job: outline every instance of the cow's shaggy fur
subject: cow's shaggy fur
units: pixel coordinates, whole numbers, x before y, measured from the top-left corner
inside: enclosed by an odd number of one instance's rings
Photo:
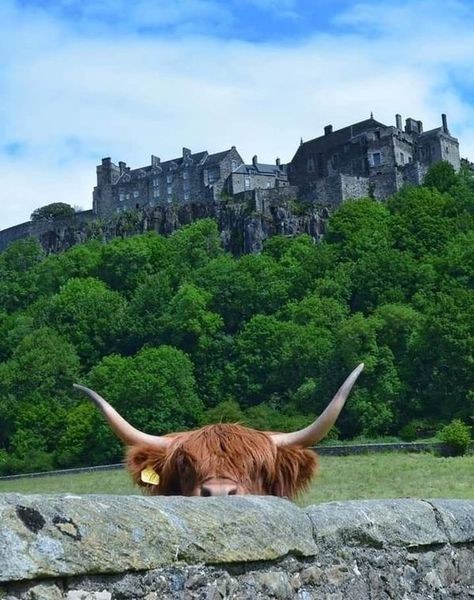
[[[137,484],[145,487],[147,492],[153,495],[191,495],[192,490],[198,485],[213,477],[225,478],[244,486],[248,493],[292,497],[306,488],[317,470],[318,462],[316,454],[310,450],[297,447],[277,447],[268,434],[234,424],[218,424],[206,426],[194,431],[172,434],[173,441],[169,448],[161,450],[144,444],[131,447],[127,455],[127,464],[134,480]],[[151,466],[161,478],[158,485],[147,484],[141,481],[141,471]]]

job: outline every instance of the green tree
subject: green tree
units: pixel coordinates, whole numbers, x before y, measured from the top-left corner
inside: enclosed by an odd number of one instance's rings
[[[236,350],[234,394],[244,406],[258,404],[275,397],[288,401],[291,394],[308,378],[320,372],[321,368],[333,350],[330,331],[313,326],[302,326],[295,323],[278,321],[274,316],[255,315],[245,326],[236,339]]]
[[[98,276],[113,289],[130,296],[134,291],[149,275],[163,270],[169,265],[170,259],[169,240],[152,232],[142,235],[134,236],[122,239],[116,239],[102,247],[100,259],[97,269]]]
[[[6,250],[0,256],[0,308],[10,312],[26,307],[38,297],[38,278],[35,268],[43,258],[44,254],[37,240],[33,238],[26,238],[10,244]]]
[[[32,221],[51,220],[72,217],[75,213],[74,208],[68,204],[60,202],[52,203],[34,210],[30,217]]]
[[[210,219],[201,219],[192,224],[177,230],[169,237],[169,250],[171,262],[170,271],[176,282],[180,282],[187,276],[191,275],[195,270],[204,266],[211,260],[222,254],[222,248],[220,235],[216,222]]]
[[[408,377],[412,398],[418,398],[419,416],[445,420],[449,420],[455,417],[466,420],[474,413],[474,407],[470,393],[474,386],[473,354],[474,342],[474,292],[470,289],[454,287],[446,291],[439,292],[432,298],[427,300],[423,308],[424,316],[423,324],[410,344],[410,357],[411,371]]]
[[[171,282],[171,276],[165,271],[146,276],[142,282],[136,289],[127,308],[123,326],[122,338],[127,340],[123,348],[127,354],[134,353],[144,344],[159,345],[163,340],[164,325],[163,320],[167,307],[174,295],[174,291]]]
[[[47,256],[36,268],[36,272],[38,280],[38,286],[41,293],[45,295],[51,295],[58,292],[60,288],[71,278],[85,278],[95,276],[97,271],[101,255],[102,244],[94,239],[93,241],[83,244],[76,245],[64,252]]]
[[[81,359],[85,365],[93,365],[103,355],[112,351],[115,343],[115,334],[119,328],[119,323],[123,316],[126,304],[124,299],[117,293],[107,288],[103,282],[93,278],[80,279],[72,278],[61,289],[59,293],[52,296],[44,310],[43,318],[45,322],[53,327],[74,345]]]
[[[34,470],[31,465],[48,469],[53,463],[56,440],[61,433],[65,416],[70,405],[72,383],[78,378],[79,368],[79,360],[73,347],[50,328],[43,327],[24,337],[18,344],[9,360],[0,364],[0,446],[15,454],[18,469],[25,470]],[[38,463],[38,453],[42,455]]]
[[[376,250],[382,247],[388,247],[392,245],[391,228],[391,216],[386,206],[371,199],[364,198],[344,203],[330,219],[325,243],[333,244],[337,246],[341,258],[346,259],[356,260],[368,252]]]
[[[163,434],[187,429],[196,425],[202,418],[202,403],[197,395],[191,360],[178,349],[167,346],[161,346],[157,348],[143,348],[136,356],[127,358],[117,355],[107,356],[93,368],[87,378],[87,385],[96,390],[118,410],[123,417],[140,430],[153,434]],[[123,453],[123,445],[112,432],[101,416],[94,417],[88,408],[77,409],[85,418],[85,426],[79,425],[73,420],[69,422],[63,437],[60,441],[61,452],[68,458],[66,451],[69,446],[76,448],[73,458],[76,463],[93,457],[94,462],[105,463],[119,460]]]
[[[442,251],[447,242],[457,233],[458,227],[457,219],[452,217],[454,200],[449,194],[444,194],[433,188],[421,187],[413,187],[404,189],[390,199],[386,205],[393,214],[393,226],[392,230],[396,245],[399,249],[408,251],[418,258],[428,254],[436,254]]]
[[[453,166],[448,161],[439,161],[430,167],[424,179],[424,186],[433,188],[442,193],[449,192],[457,184],[458,180]]]
[[[202,338],[215,336],[222,328],[222,318],[216,313],[209,311],[207,307],[210,299],[210,294],[191,284],[184,282],[171,300],[162,318],[162,338],[188,352],[195,350]]]

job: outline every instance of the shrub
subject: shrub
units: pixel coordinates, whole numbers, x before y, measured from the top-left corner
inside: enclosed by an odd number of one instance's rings
[[[410,442],[419,439],[432,438],[436,433],[437,425],[434,421],[427,419],[414,419],[405,425],[400,431],[399,435],[403,441]]]
[[[471,427],[462,422],[460,419],[454,419],[440,431],[439,438],[450,447],[455,455],[462,455],[466,453],[471,441]]]

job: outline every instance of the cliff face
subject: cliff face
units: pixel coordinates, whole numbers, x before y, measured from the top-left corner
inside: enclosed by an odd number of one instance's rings
[[[225,250],[230,251],[237,255],[261,251],[264,240],[276,234],[291,235],[306,233],[318,240],[324,232],[328,216],[327,209],[315,209],[309,207],[301,214],[295,212],[296,204],[292,201],[281,199],[270,201],[255,201],[255,199],[247,199],[241,202],[227,202],[161,206],[141,209],[128,213],[121,214],[108,221],[99,220],[92,211],[86,211],[64,220],[29,222],[0,232],[0,251],[5,249],[10,242],[29,236],[36,237],[46,253],[55,253],[63,251],[74,245],[95,238],[105,242],[112,239],[152,231],[162,234],[169,234],[183,226],[203,218],[212,218],[217,221]]]
[[[450,598],[468,599],[474,595],[474,502],[454,500],[416,500],[412,499],[336,502],[301,508],[285,500],[272,497],[236,497],[205,498],[114,496],[32,495],[0,494],[0,597],[10,600],[104,600],[122,599],[169,600],[176,598],[221,600],[226,599],[252,600],[259,598],[310,600],[314,598],[330,599],[419,600]]]

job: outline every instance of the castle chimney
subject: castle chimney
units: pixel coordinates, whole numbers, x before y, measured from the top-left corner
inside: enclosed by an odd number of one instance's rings
[[[257,165],[258,160],[257,155],[254,155],[252,159],[252,163],[255,168]]]
[[[184,158],[191,155],[191,150],[185,147],[183,147],[182,150],[182,154],[183,158]]]
[[[280,168],[280,158],[276,158],[276,166]]]
[[[151,155],[151,164],[152,166],[156,166],[160,164],[160,158],[154,155]]]
[[[333,127],[332,125],[328,125],[324,127],[324,135],[328,135],[332,133],[333,131]]]
[[[449,134],[449,132],[447,122],[447,118],[446,114],[443,113],[441,116],[442,118],[442,128],[444,133]]]
[[[421,120],[419,120],[418,123],[418,130],[419,134],[423,133],[423,124]]]
[[[126,170],[126,162],[122,161],[119,161],[119,168],[120,174],[124,173]]]
[[[396,120],[396,127],[401,130],[402,130],[402,118],[400,114],[396,114],[395,116]]]

